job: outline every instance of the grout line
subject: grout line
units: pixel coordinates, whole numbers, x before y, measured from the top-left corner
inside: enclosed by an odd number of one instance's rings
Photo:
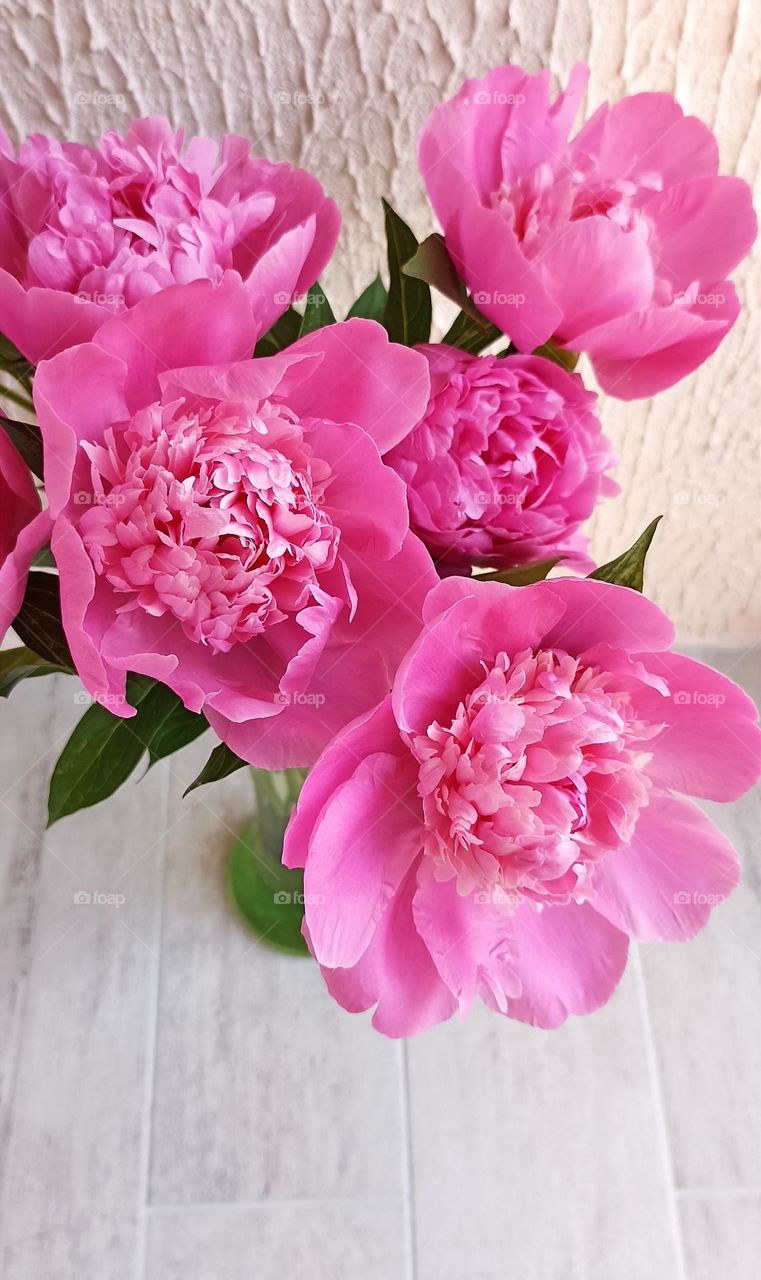
[[[417,1247],[415,1205],[415,1191],[411,1115],[411,1096],[409,1076],[409,1053],[407,1041],[402,1040],[399,1045],[400,1086],[401,1090],[403,1130],[403,1165],[402,1182],[404,1193],[407,1269],[408,1280],[417,1280]]]
[[[719,1186],[717,1187],[696,1187],[676,1188],[676,1195],[680,1198],[731,1199],[748,1199],[761,1198],[761,1186]]]
[[[675,1280],[688,1280],[677,1197],[673,1157],[668,1132],[665,1104],[658,1063],[642,959],[639,947],[635,945],[632,949],[632,966],[636,975],[639,1002],[644,1035],[649,1077],[658,1133],[662,1170],[664,1177],[668,1211],[677,1263]]]
[[[167,843],[166,834],[169,829],[169,819],[171,772],[166,768],[162,803],[165,833],[161,843],[161,851],[157,870],[158,888],[157,901],[154,917],[154,933],[157,953],[153,968],[150,1003],[146,1013],[146,1037],[144,1094],[142,1112],[140,1167],[139,1173],[134,1280],[144,1280],[147,1266],[147,1237],[153,1130],[153,1111],[156,1077],[159,1022],[166,881]]]
[[[398,1196],[381,1197],[377,1196],[300,1197],[286,1198],[276,1197],[246,1201],[194,1201],[174,1204],[166,1203],[147,1203],[148,1215],[166,1215],[191,1212],[238,1213],[267,1211],[271,1209],[303,1208],[313,1206],[339,1206],[344,1205],[393,1206],[403,1204],[402,1199]]]

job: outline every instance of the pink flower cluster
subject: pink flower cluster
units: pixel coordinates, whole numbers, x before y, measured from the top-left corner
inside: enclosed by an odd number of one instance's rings
[[[383,324],[360,318],[334,324],[327,307],[288,316],[255,357],[256,342],[317,278],[337,243],[339,212],[310,174],[253,157],[245,138],[185,139],[160,118],[143,119],[89,147],[34,135],[15,152],[0,138],[0,331],[32,364],[35,425],[0,423],[0,639],[17,619],[34,557],[49,542],[59,576],[62,626],[76,671],[93,697],[126,719],[129,673],[165,683],[240,759],[265,768],[314,765],[286,835],[285,863],[304,868],[307,938],[334,998],[391,1036],[413,1034],[480,1000],[501,1013],[546,1028],[602,1005],[624,971],[629,939],[687,939],[738,881],[735,851],[688,797],[734,800],[761,776],[761,735],[752,703],[726,678],[671,651],[673,627],[639,592],[601,580],[564,577],[515,588],[478,578],[478,568],[510,572],[556,558],[577,574],[592,568],[581,527],[601,499],[618,492],[594,394],[557,362],[558,348],[589,354],[602,389],[626,399],[667,388],[712,354],[737,317],[739,301],[726,277],[748,251],[757,228],[746,184],[719,175],[714,137],[665,94],[644,94],[601,109],[569,140],[587,75],[576,67],[567,92],[551,102],[548,77],[502,66],[434,111],[423,130],[419,161],[452,260],[479,310],[512,340],[506,353],[480,355],[409,332],[391,313],[410,279],[394,273]],[[43,449],[44,494],[20,453]],[[23,362],[3,344],[3,367],[29,386]],[[410,346],[388,341],[403,328]]]
[[[313,283],[333,252],[340,224],[337,208],[309,173],[252,156],[248,139],[226,134],[219,149],[213,140],[195,136],[184,145],[183,131],[173,131],[166,118],[135,119],[125,137],[111,131],[95,148],[34,135],[15,154],[5,135],[0,138],[0,329],[33,362],[91,337],[103,320],[170,285],[200,279],[219,281],[226,269],[236,270],[248,286],[259,337],[292,301]]]
[[[593,568],[585,554],[586,541],[577,530],[592,513],[599,498],[617,493],[619,487],[605,474],[615,461],[594,412],[595,395],[584,389],[581,379],[542,357],[475,356],[444,345],[419,347],[429,362],[432,394],[423,420],[386,457],[407,483],[412,525],[440,566],[468,571],[471,564],[501,568],[517,567],[552,557],[562,558],[567,566],[583,571]]]
[[[590,1013],[609,998],[625,967],[629,940],[681,940],[691,937],[736,884],[740,868],[730,843],[685,795],[734,800],[761,777],[761,736],[754,705],[731,681],[699,663],[669,651],[674,629],[658,608],[630,589],[592,580],[559,580],[522,588],[450,577],[429,594],[424,627],[399,666],[391,695],[337,736],[309,776],[286,836],[285,863],[305,867],[306,928],[333,997],[354,1013],[375,1006],[374,1025],[392,1037],[413,1034],[470,1007],[476,996],[497,1012],[543,1027],[556,1027],[570,1014]]]

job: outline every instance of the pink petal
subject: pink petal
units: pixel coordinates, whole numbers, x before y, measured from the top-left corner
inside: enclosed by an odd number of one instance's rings
[[[549,247],[541,253],[540,272],[547,293],[563,312],[555,331],[558,341],[574,349],[576,335],[615,318],[645,308],[651,302],[654,280],[651,252],[642,239],[623,230],[607,217],[594,216],[567,224]],[[594,262],[595,286],[590,289],[588,272],[590,262]]]
[[[565,605],[566,610],[560,622],[545,634],[543,641],[544,647],[558,647],[578,657],[591,646],[601,642],[628,652],[667,649],[674,639],[674,626],[659,608],[640,593],[632,589],[592,579],[569,579],[552,579],[539,585]],[[527,588],[518,588],[522,593]]]
[[[435,595],[445,600],[450,592],[461,596],[454,604],[425,627],[400,665],[394,684],[393,701],[395,716],[401,729],[422,734],[434,720],[450,720],[461,698],[478,683],[483,674],[483,663],[488,663],[502,650],[512,654],[527,648],[536,648],[548,632],[558,624],[564,613],[564,603],[548,590],[549,584],[542,583],[522,588],[513,588],[501,583],[478,583],[474,580],[450,579],[436,588]]]
[[[421,419],[427,406],[430,384],[427,361],[420,353],[389,341],[385,330],[373,321],[354,319],[328,326],[304,337],[287,351],[289,356],[321,354],[322,359],[305,382],[288,397],[295,412],[306,418],[357,424],[374,440],[380,452],[384,453],[403,438]]]
[[[521,981],[522,995],[508,1000],[507,1015],[535,1026],[550,1029],[561,1025],[569,1014],[584,1014],[592,1012],[607,1002],[624,972],[628,950],[628,937],[588,904],[546,907],[539,914],[527,904],[521,907],[512,918],[512,937],[516,970]]]
[[[202,279],[164,289],[107,322],[98,332],[97,344],[123,361],[128,369],[126,396],[130,414],[159,398],[159,375],[167,370],[212,362],[221,364],[247,359],[252,353],[255,335],[248,295],[236,272],[226,272],[219,285]]]
[[[283,861],[288,867],[305,867],[308,847],[316,821],[325,805],[340,785],[349,780],[359,763],[368,755],[380,752],[393,755],[403,754],[401,739],[391,711],[390,698],[388,695],[383,701],[356,719],[332,740],[305,781],[285,835]]]
[[[307,921],[313,951],[319,963],[329,968],[346,968],[355,964],[369,944],[377,924],[421,848],[422,833],[420,807],[415,788],[416,775],[411,763],[378,751],[359,763],[350,778],[338,787],[319,815],[311,838],[304,879],[305,899],[313,904]]]
[[[636,713],[651,723],[665,722],[665,731],[652,743],[653,759],[647,768],[648,775],[660,785],[681,792],[717,801],[732,801],[743,795],[761,777],[761,731],[757,723],[758,715],[755,705],[736,684],[708,666],[675,653],[639,654],[646,669],[666,681],[671,694],[666,698],[653,689],[642,690],[636,697]]]
[[[418,888],[413,901],[413,914],[416,926],[430,953],[441,977],[456,998],[461,1014],[466,1014],[482,984],[495,993],[499,1005],[504,1009],[509,999],[519,994],[520,990],[508,941],[511,933],[511,917],[485,894],[458,895],[455,879],[437,882],[428,859],[424,859],[418,874]]]
[[[35,287],[27,290],[7,271],[0,269],[0,329],[33,365],[52,357],[72,346],[89,341],[111,314],[107,308],[80,299],[77,295],[58,290]]]
[[[19,611],[25,594],[28,572],[35,554],[49,541],[52,525],[48,511],[41,512],[22,528],[18,534],[13,548],[0,565],[0,642]]]
[[[478,310],[500,328],[522,352],[530,352],[548,340],[561,322],[562,312],[547,293],[541,274],[524,255],[513,230],[499,212],[469,202],[465,199],[444,228],[446,241],[455,265],[467,284]]]
[[[417,932],[413,918],[411,904],[416,885],[414,865],[377,925],[370,944],[356,965],[347,969],[322,970],[330,994],[345,1008],[352,1012],[359,1012],[377,1004],[372,1023],[377,1030],[390,1037],[404,1037],[421,1032],[452,1016],[457,1006],[455,999],[440,978],[427,948]],[[311,915],[311,907],[307,903],[307,922]]]
[[[739,313],[739,302],[733,285],[726,280],[714,284],[701,286],[699,296],[705,300],[689,306],[656,307],[611,321],[576,338],[579,347],[589,352],[597,379],[603,390],[625,400],[651,396],[671,386],[698,367],[714,352],[733,325]]]
[[[684,116],[681,108],[671,95],[664,93],[643,93],[624,97],[612,105],[602,104],[571,142],[571,163],[578,163],[584,155],[594,156],[597,174],[604,180],[614,180],[624,177],[639,177],[642,173],[653,172],[661,175],[668,185],[704,174],[716,174],[718,170],[718,148],[711,129],[695,117]]]
[[[77,451],[80,440],[100,442],[106,429],[116,422],[123,421],[128,417],[125,395],[127,371],[122,361],[95,344],[85,344],[63,352],[52,360],[45,360],[37,369],[34,380],[34,402],[43,438],[45,487],[51,513],[55,518],[73,497],[76,503],[78,490],[87,496],[92,494],[88,460]]]
[[[695,280],[719,280],[728,275],[750,250],[757,234],[757,221],[748,184],[738,177],[694,177],[649,197],[646,207],[647,215],[654,225],[654,251],[674,288],[684,290]]]
[[[740,869],[736,854],[730,843],[697,806],[688,801],[656,792],[648,806],[640,813],[632,842],[606,855],[592,877],[593,904],[608,920],[638,941],[681,941],[693,936],[707,923],[712,907],[727,897],[738,882]]]

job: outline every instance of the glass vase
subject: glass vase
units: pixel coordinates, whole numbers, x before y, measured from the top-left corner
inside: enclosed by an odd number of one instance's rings
[[[276,772],[252,768],[251,772],[256,802],[255,812],[242,828],[231,854],[228,881],[231,894],[237,909],[264,944],[289,954],[306,955],[308,950],[300,929],[304,913],[303,870],[289,870],[282,863],[283,840],[286,827],[307,773],[307,769],[288,769]]]

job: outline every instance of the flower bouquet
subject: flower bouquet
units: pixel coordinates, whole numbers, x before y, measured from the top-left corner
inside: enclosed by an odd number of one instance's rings
[[[0,423],[0,635],[12,629],[20,643],[0,652],[0,692],[47,673],[77,674],[88,705],[52,771],[49,821],[107,799],[141,763],[154,764],[203,734],[215,740],[191,790],[251,767],[257,807],[231,854],[233,898],[265,942],[314,956],[335,999],[391,1037],[412,1035],[481,1000],[497,1012],[547,1029],[605,1003],[623,973],[630,939],[687,940],[738,882],[736,852],[690,797],[732,802],[761,776],[761,736],[752,702],[724,675],[672,651],[673,625],[642,593],[644,564],[657,519],[617,559],[595,568],[581,528],[598,503],[617,492],[597,398],[575,369],[583,353],[603,394],[628,399],[658,394],[709,358],[736,320],[740,303],[727,276],[750,249],[757,226],[746,184],[719,174],[715,139],[667,94],[641,94],[601,108],[572,135],[587,70],[574,67],[566,90],[553,100],[548,75],[500,66],[433,111],[420,134],[420,171],[442,231],[422,240],[384,203],[388,263],[339,321],[318,282],[339,236],[339,211],[310,174],[252,156],[244,137],[186,139],[161,118],[142,119],[90,146],[33,135],[17,149],[0,141],[0,333],[6,415]],[[453,311],[451,325],[432,341],[432,294]]]

